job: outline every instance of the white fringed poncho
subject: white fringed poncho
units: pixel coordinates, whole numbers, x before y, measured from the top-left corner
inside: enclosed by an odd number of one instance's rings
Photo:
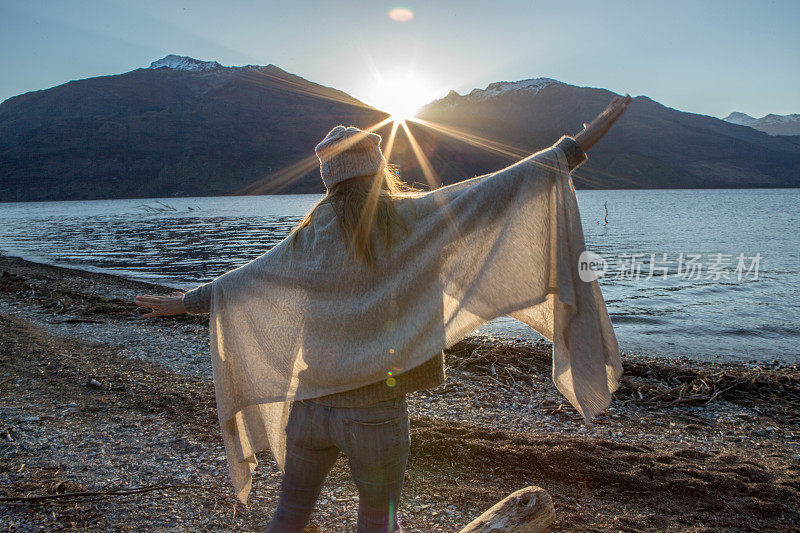
[[[617,342],[598,283],[581,281],[577,265],[585,244],[574,189],[563,151],[556,146],[532,155],[504,169],[413,197],[398,198],[396,206],[410,229],[409,235],[397,227],[391,253],[378,254],[376,276],[347,253],[331,204],[319,205],[311,225],[299,232],[294,252],[288,238],[252,261],[212,281],[210,317],[210,344],[218,414],[236,498],[246,504],[257,452],[269,448],[283,471],[289,402],[340,392],[377,382],[421,364],[493,318],[508,315],[530,326],[553,343],[553,379],[558,389],[587,420],[607,408],[622,372]],[[376,253],[384,247],[376,240]]]

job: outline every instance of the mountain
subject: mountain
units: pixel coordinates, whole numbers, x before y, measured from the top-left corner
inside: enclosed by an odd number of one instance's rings
[[[284,167],[314,154],[313,148],[335,124],[344,123],[367,128],[387,115],[367,106],[343,92],[305,80],[273,65],[262,66],[224,67],[216,62],[170,55],[145,67],[122,74],[72,81],[56,87],[12,97],[0,104],[0,201],[220,195],[235,192]],[[323,191],[316,164],[311,164],[297,180],[283,186],[283,192]]]
[[[789,136],[795,136],[800,135],[800,114],[783,115],[769,114],[757,119],[744,113],[737,112],[733,112],[723,119],[724,120],[731,123],[750,127],[774,136],[780,135]]]
[[[122,74],[72,81],[49,89],[22,94],[0,103],[0,201],[66,200],[280,193],[324,193],[313,148],[335,125],[342,124],[367,128],[389,117],[341,91],[314,83],[272,65],[231,67],[183,56],[169,55],[145,67]],[[449,181],[467,178],[472,166],[459,165],[458,160],[481,161],[481,150],[437,133],[410,126],[424,153],[436,162],[445,162]],[[398,135],[392,153],[392,162],[401,166],[406,181],[425,184],[422,169],[404,135]],[[375,130],[388,141],[391,123]]]
[[[575,174],[575,186],[586,188],[709,188],[732,187],[800,187],[800,145],[797,138],[772,136],[709,116],[687,113],[669,108],[644,96],[639,96],[632,101],[628,109],[611,131],[591,150],[588,161]],[[615,96],[608,90],[570,85],[548,78],[539,78],[513,82],[497,82],[463,95],[454,91],[424,107],[418,115],[423,119],[503,143],[525,151],[544,147],[555,141],[563,133],[576,133]],[[477,171],[488,171],[495,161],[486,166],[474,161]]]
[[[16,96],[0,103],[0,201],[63,200],[277,193],[324,192],[313,148],[337,123],[367,128],[388,116],[335,88],[323,86],[270,65],[222,66],[217,62],[170,55],[141,68],[121,74],[71,81],[59,86]],[[583,188],[756,187],[800,186],[800,137],[777,137],[707,116],[682,113],[641,96],[635,99],[616,127],[591,151],[589,161],[575,173],[575,185]],[[435,129],[411,121],[407,124],[443,185],[502,168],[526,153],[549,146],[563,133],[575,133],[613,98],[610,91],[569,85],[546,77],[516,82],[497,82],[462,96],[455,92],[422,108],[420,117],[441,124]],[[399,133],[390,160],[399,165],[405,181],[425,183],[423,169],[405,135]],[[503,152],[487,152],[475,135],[512,149]],[[466,142],[441,131],[442,127],[466,131],[473,142]],[[391,124],[378,130],[387,145]]]

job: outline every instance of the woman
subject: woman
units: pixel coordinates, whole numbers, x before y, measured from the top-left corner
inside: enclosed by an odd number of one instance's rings
[[[268,532],[302,531],[318,497],[324,480],[341,451],[348,456],[351,472],[359,492],[358,531],[400,531],[397,515],[410,442],[408,415],[405,396],[409,392],[438,386],[445,380],[442,351],[423,363],[395,373],[389,371],[386,379],[355,387],[337,386],[338,392],[316,396],[302,389],[304,371],[312,383],[314,366],[292,373],[297,377],[287,389],[286,398],[305,398],[292,401],[285,430],[285,457],[280,499]],[[301,250],[331,244],[318,242],[317,235],[329,235],[316,227],[315,214],[327,203],[333,208],[340,235],[350,256],[364,265],[364,284],[369,276],[380,277],[386,267],[381,258],[389,257],[394,240],[409,231],[408,222],[397,211],[398,200],[421,194],[403,186],[395,174],[389,171],[379,147],[380,136],[337,125],[316,148],[327,194],[287,238],[292,247],[299,242]],[[573,138],[565,136],[555,146],[564,157],[570,172],[586,159],[585,152],[600,140],[626,109],[632,98],[616,97],[604,111]],[[185,293],[176,292],[171,296],[137,295],[136,304],[154,309],[142,318],[209,312],[212,300],[212,284],[208,283]],[[620,370],[616,361],[608,362],[608,391],[605,372],[599,379],[605,393],[613,391]],[[573,404],[592,403],[591,413],[604,408],[601,401],[560,388]],[[596,328],[606,344],[617,347],[609,326]],[[230,458],[237,447],[240,462],[251,442],[234,446],[226,441]],[[595,287],[595,298],[599,298],[599,312],[605,315],[605,307]],[[453,232],[473,233],[481,228],[466,230],[463,224]],[[384,251],[376,250],[374,241],[383,241]],[[480,312],[474,306],[468,315],[477,316]],[[328,285],[320,285],[319,292],[328,291]],[[572,373],[554,370],[554,376]],[[564,344],[577,344],[570,336]],[[396,327],[387,319],[387,327]],[[214,359],[219,364],[225,357]],[[263,443],[251,447],[263,448]]]

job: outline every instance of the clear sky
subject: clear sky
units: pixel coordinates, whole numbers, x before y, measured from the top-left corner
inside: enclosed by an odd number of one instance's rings
[[[739,0],[521,1],[485,0],[384,2],[379,0],[273,1],[159,1],[0,0],[0,53],[3,75],[0,79],[0,100],[28,91],[50,87],[75,79],[120,73],[144,66],[170,53],[218,61],[224,65],[273,64],[318,83],[335,87],[373,104],[376,88],[375,71],[388,78],[412,71],[413,86],[433,98],[454,89],[461,93],[494,82],[548,76],[570,84],[609,88],[615,92],[646,95],[670,107],[718,117],[739,110],[752,115],[800,113],[800,0]],[[413,12],[413,19],[402,13],[393,20],[388,12],[399,7]]]

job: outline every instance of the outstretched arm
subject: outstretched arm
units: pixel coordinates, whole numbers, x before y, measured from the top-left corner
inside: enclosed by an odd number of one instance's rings
[[[573,137],[585,153],[593,146],[606,134],[627,108],[632,99],[627,93],[624,97],[616,96],[603,112],[598,115],[592,122],[584,125],[584,129]]]
[[[135,304],[154,309],[154,311],[140,316],[142,318],[148,318],[162,316],[167,316],[184,313],[193,314],[201,314],[210,312],[211,302],[211,281],[200,285],[184,293],[176,291],[170,296],[156,296],[148,294],[135,296]]]
[[[197,314],[210,313],[212,288],[212,282],[207,282],[186,292],[183,296],[182,302],[188,314]]]
[[[137,305],[154,309],[151,312],[141,315],[140,318],[148,318],[162,316],[170,316],[187,312],[183,302],[183,293],[179,291],[175,291],[171,296],[161,296],[145,294],[136,296],[134,301]]]
[[[626,109],[631,100],[630,95],[623,97],[615,97],[603,112],[590,123],[584,125],[584,129],[573,137],[565,135],[555,145],[564,152],[570,173],[587,160],[586,151],[601,139]]]
[[[556,145],[564,152],[571,172],[587,159],[586,152],[593,146],[605,135],[624,112],[632,99],[629,95],[615,97],[605,110],[601,113],[591,122],[584,125],[584,129],[573,137],[563,136]],[[135,304],[155,310],[140,316],[143,318],[174,315],[183,313],[198,314],[210,312],[211,296],[211,281],[184,293],[176,291],[170,296],[139,295],[135,299]],[[439,189],[439,193],[448,189],[454,190],[472,181],[485,178],[490,175],[487,175]]]
[[[587,160],[586,151],[600,140],[609,130],[616,121],[624,112],[631,100],[630,95],[623,97],[615,97],[603,112],[590,123],[584,125],[584,129],[573,137],[564,135],[555,145],[565,153],[570,173]]]

